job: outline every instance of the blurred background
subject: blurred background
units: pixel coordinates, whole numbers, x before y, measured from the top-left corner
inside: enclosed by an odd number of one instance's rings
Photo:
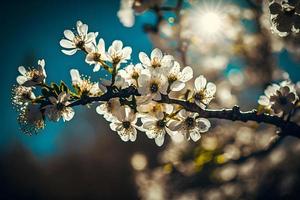
[[[257,99],[267,84],[288,78],[296,82],[300,80],[300,69],[299,36],[288,36],[283,38],[271,33],[267,2],[246,0],[236,1],[183,1],[181,9],[187,10],[176,13],[168,12],[158,13],[156,7],[164,5],[176,6],[177,1],[138,1],[141,5],[132,10],[135,20],[131,27],[122,26],[122,15],[117,16],[118,11],[124,9],[120,1],[72,0],[59,1],[55,0],[32,0],[22,1],[12,0],[1,3],[0,13],[1,31],[1,77],[2,91],[0,100],[3,111],[1,122],[0,143],[0,199],[239,199],[297,199],[299,192],[297,186],[300,182],[300,162],[297,158],[300,154],[300,142],[292,138],[286,138],[267,151],[262,151],[276,133],[274,127],[249,123],[216,122],[210,133],[197,143],[172,141],[169,138],[163,147],[158,147],[143,134],[139,134],[136,143],[123,143],[117,134],[110,131],[108,124],[102,117],[97,114],[94,108],[77,107],[74,120],[66,123],[48,123],[43,131],[37,135],[29,136],[21,134],[16,119],[17,115],[11,104],[11,90],[16,81],[18,65],[34,66],[38,59],[44,58],[46,62],[47,82],[63,80],[70,85],[69,69],[76,67],[84,74],[91,75],[93,70],[84,61],[84,55],[79,53],[71,57],[63,54],[59,45],[64,30],[75,26],[76,20],[81,20],[89,25],[89,31],[99,31],[99,37],[104,38],[107,46],[115,39],[121,39],[124,44],[133,47],[132,63],[138,62],[138,52],[143,51],[149,54],[153,47],[158,47],[176,57],[181,64],[194,66],[195,74],[203,74],[218,84],[218,94],[212,107],[230,107],[238,103],[243,110],[255,108]],[[208,33],[200,30],[209,25],[201,12],[206,9],[214,14],[216,27],[208,27]],[[157,20],[161,14],[164,20]],[[91,79],[98,80],[94,74]]]

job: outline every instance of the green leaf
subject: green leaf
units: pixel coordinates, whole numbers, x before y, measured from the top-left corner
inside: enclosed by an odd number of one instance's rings
[[[59,95],[61,91],[60,90],[59,86],[56,84],[52,82],[51,85],[51,86],[54,90],[57,95]]]
[[[61,91],[65,91],[67,94],[69,91],[69,89],[67,85],[62,81],[61,81],[60,85],[60,89]]]

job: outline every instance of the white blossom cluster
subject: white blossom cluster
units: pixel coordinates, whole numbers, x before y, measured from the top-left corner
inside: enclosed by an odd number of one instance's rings
[[[298,105],[299,101],[299,94],[297,91],[297,86],[291,82],[289,81],[283,81],[278,84],[273,84],[268,86],[264,92],[264,95],[260,96],[258,103],[262,106],[262,110],[265,111],[269,112],[274,115],[283,116],[291,114],[295,110]]]
[[[45,61],[40,59],[37,69],[31,68],[27,70],[23,67],[18,67],[21,75],[17,77],[18,86],[13,89],[13,103],[20,111],[19,120],[23,131],[28,134],[36,133],[39,129],[43,128],[46,118],[51,121],[58,121],[62,118],[65,122],[71,120],[75,114],[73,106],[97,103],[96,112],[104,117],[110,124],[111,129],[117,132],[123,141],[135,141],[137,137],[137,131],[145,132],[149,139],[154,139],[156,144],[160,147],[164,142],[166,134],[173,137],[179,134],[189,140],[197,141],[201,138],[201,134],[208,131],[211,125],[208,119],[202,117],[198,113],[190,112],[180,105],[168,102],[167,100],[176,100],[191,103],[204,111],[216,95],[216,84],[207,81],[203,75],[193,78],[193,70],[189,65],[182,68],[173,56],[162,53],[161,49],[155,48],[149,56],[143,52],[138,53],[140,62],[136,64],[128,63],[131,58],[132,48],[123,45],[122,41],[116,40],[106,49],[104,39],[97,40],[98,33],[88,32],[88,25],[78,21],[74,32],[70,30],[63,31],[65,38],[60,41],[60,45],[64,48],[62,52],[67,55],[73,55],[79,50],[86,54],[85,62],[93,67],[93,73],[103,69],[110,75],[110,79],[94,83],[87,76],[81,76],[78,70],[73,68],[70,72],[73,89],[70,89],[63,81],[58,85],[54,83],[49,85],[45,83],[46,73],[44,69]],[[267,108],[272,109],[274,113],[291,111],[290,104],[294,104],[298,98],[293,85],[287,82],[280,85],[273,85],[271,89],[267,89],[266,95],[260,98],[259,103]],[[134,88],[137,93],[126,95],[117,95],[129,88]],[[38,95],[33,92],[38,86],[42,89]],[[104,100],[100,98],[110,96]]]

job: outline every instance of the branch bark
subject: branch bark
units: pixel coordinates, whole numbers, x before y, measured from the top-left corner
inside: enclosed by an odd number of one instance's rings
[[[252,109],[254,110],[244,112],[239,110],[241,109],[237,106],[235,106],[231,109],[223,109],[219,110],[211,109],[203,109],[198,106],[194,103],[186,101],[176,99],[172,99],[167,96],[169,95],[162,95],[162,99],[156,102],[163,103],[172,104],[176,104],[181,106],[188,111],[198,113],[201,117],[209,119],[215,118],[216,119],[222,119],[234,121],[239,121],[243,122],[252,121],[259,123],[264,123],[273,125],[281,129],[280,134],[282,136],[292,136],[300,138],[300,126],[294,122],[290,121],[286,121],[280,117],[266,114],[258,114],[256,109]],[[85,97],[75,101],[68,106],[73,107],[79,105],[84,105],[95,102],[108,101],[113,98],[127,98],[133,95],[136,96],[140,96],[137,89],[133,85],[126,88],[115,92],[112,87],[108,87],[106,93],[100,96],[96,97]]]

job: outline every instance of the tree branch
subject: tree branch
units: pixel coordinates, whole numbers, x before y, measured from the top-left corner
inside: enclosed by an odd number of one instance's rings
[[[176,104],[181,106],[188,111],[198,113],[201,117],[209,119],[213,118],[218,119],[222,119],[234,121],[242,121],[240,122],[254,121],[258,123],[264,123],[274,125],[277,127],[281,128],[280,136],[292,136],[300,138],[300,126],[295,123],[290,121],[286,121],[278,116],[274,116],[262,113],[258,115],[257,110],[248,111],[244,112],[239,110],[241,109],[237,106],[235,106],[231,109],[223,109],[219,110],[207,109],[203,109],[198,106],[194,103],[186,101],[176,99],[172,99],[165,95],[162,94],[162,99],[156,102],[163,103]],[[104,101],[108,101],[113,98],[127,98],[133,95],[136,96],[140,96],[137,89],[133,85],[126,88],[118,91],[114,91],[112,87],[107,87],[107,92],[101,96],[95,97],[84,97],[80,99],[75,101],[69,105],[71,107],[79,105],[85,105],[90,103]]]

